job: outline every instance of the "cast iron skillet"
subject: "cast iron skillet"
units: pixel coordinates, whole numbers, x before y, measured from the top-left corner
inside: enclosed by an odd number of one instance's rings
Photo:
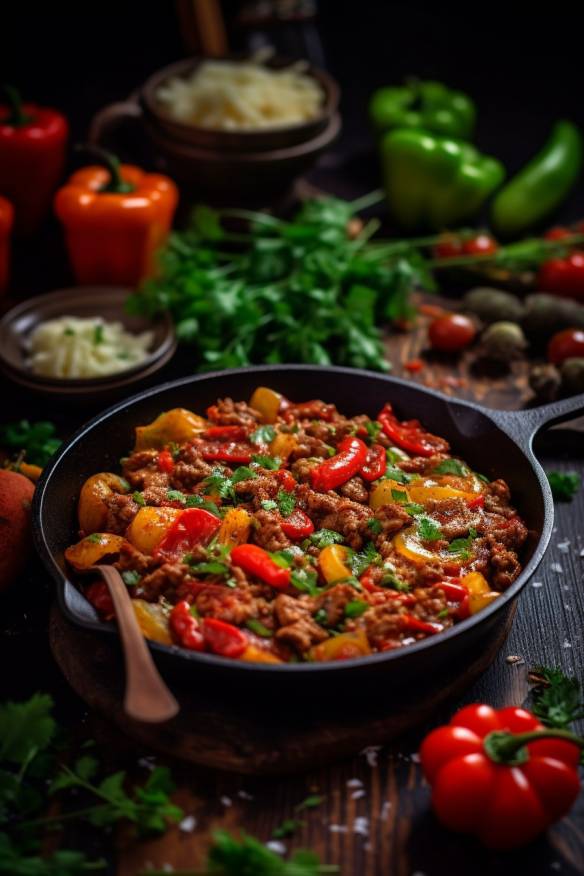
[[[186,378],[147,390],[111,408],[80,429],[61,449],[45,470],[35,492],[33,507],[34,540],[43,562],[56,583],[60,608],[73,624],[117,637],[115,625],[100,623],[94,610],[69,579],[63,556],[65,548],[77,539],[76,506],[81,485],[91,473],[119,469],[119,460],[133,445],[135,426],[151,421],[164,410],[182,406],[201,413],[219,397],[229,396],[236,400],[247,400],[257,385],[269,385],[295,401],[317,398],[334,403],[348,417],[363,412],[375,417],[386,400],[391,402],[401,418],[419,418],[428,429],[450,440],[453,453],[461,456],[476,470],[492,478],[502,477],[510,484],[514,503],[531,531],[523,555],[524,569],[512,586],[489,607],[441,634],[396,651],[340,662],[272,665],[247,663],[150,643],[155,658],[165,673],[186,673],[192,684],[215,687],[218,682],[231,684],[232,689],[307,694],[370,688],[388,693],[391,688],[438,672],[452,662],[466,668],[468,661],[497,636],[519,593],[540,562],[548,544],[553,524],[553,503],[547,479],[532,450],[533,436],[545,425],[559,422],[584,411],[584,395],[520,412],[504,412],[485,409],[467,402],[460,402],[414,384],[367,371],[333,367],[276,365],[226,371]]]

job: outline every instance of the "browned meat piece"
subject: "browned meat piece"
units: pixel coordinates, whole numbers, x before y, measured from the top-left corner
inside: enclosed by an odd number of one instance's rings
[[[168,474],[159,471],[157,464],[158,454],[158,450],[147,450],[134,453],[125,460],[123,471],[124,476],[129,483],[134,489],[141,490],[147,488],[159,486],[167,487],[169,482]]]
[[[112,494],[107,501],[108,508],[105,529],[106,532],[111,532],[120,534],[124,533],[138,511],[139,507],[133,499],[131,495],[119,494]]]
[[[210,418],[215,424],[222,425],[238,425],[253,428],[261,421],[261,417],[260,413],[252,408],[246,402],[234,402],[231,398],[220,399],[213,408],[213,414]]]
[[[492,546],[490,556],[490,564],[492,572],[490,579],[492,585],[495,590],[503,591],[517,578],[521,570],[521,566],[516,553],[497,543]]]
[[[354,588],[348,584],[340,583],[330,588],[316,600],[316,609],[323,609],[327,617],[327,624],[334,627],[343,619],[346,605],[357,598],[357,594]]]
[[[311,479],[311,471],[321,461],[307,458],[301,458],[294,462],[291,466],[292,473],[299,482],[309,483]]]
[[[515,510],[510,506],[510,493],[509,488],[505,481],[499,479],[485,485],[485,511],[491,513],[497,514],[506,518],[511,518],[516,514]]]
[[[300,654],[306,653],[312,645],[318,644],[328,638],[328,633],[309,616],[305,616],[293,623],[282,627],[277,631],[275,637],[277,641],[291,646],[297,650]]]
[[[447,458],[447,454],[437,454],[430,457],[414,457],[408,460],[399,461],[396,466],[407,473],[414,473],[423,474],[427,472],[431,472],[441,461]]]
[[[438,586],[429,589],[421,588],[414,589],[413,594],[418,602],[412,608],[410,613],[424,621],[435,622],[448,626],[452,623],[448,618],[438,617],[447,607],[447,601]]]
[[[308,514],[313,520],[317,520],[336,511],[344,501],[338,494],[332,491],[325,493],[320,493],[313,490],[306,484],[301,484],[296,489],[296,494],[297,502]]]
[[[118,561],[113,565],[121,571],[132,570],[137,571],[142,575],[155,566],[157,562],[151,557],[143,554],[127,541],[121,547]]]
[[[396,533],[411,522],[411,518],[401,505],[394,503],[389,503],[376,509],[374,516],[377,521],[381,524],[381,531],[376,535],[371,534],[375,545],[380,551],[386,547]]]
[[[188,447],[182,456],[175,464],[174,468],[170,476],[170,481],[172,489],[178,489],[183,491],[188,490],[197,485],[204,479],[212,474],[213,467],[204,461],[200,455],[194,447]]]
[[[471,510],[462,498],[450,498],[441,500],[431,500],[426,503],[426,510],[440,525],[444,539],[449,542],[457,538],[463,538],[467,536],[470,528],[477,525],[481,518],[479,513]],[[438,548],[438,542],[432,543]]]
[[[371,645],[375,648],[379,648],[384,645],[390,644],[398,647],[403,634],[403,628],[400,616],[403,611],[398,605],[389,603],[369,609],[362,617],[366,626],[367,635]]]
[[[258,615],[256,601],[248,589],[231,589],[221,585],[208,585],[196,596],[195,603],[197,609],[201,615],[217,618],[235,625],[243,625],[247,620]]]
[[[290,546],[291,542],[282,530],[281,523],[281,519],[278,512],[265,511],[261,509],[255,512],[252,533],[253,541],[266,550],[271,552],[281,550]]]
[[[345,497],[359,503],[368,503],[369,492],[362,478],[356,475],[338,489],[339,493]]]
[[[165,563],[147,575],[142,580],[140,586],[141,596],[147,600],[154,601],[161,595],[167,596],[178,588],[189,575],[189,566],[181,563]]]
[[[309,436],[301,431],[298,435],[298,446],[292,452],[290,456],[290,461],[293,462],[302,458],[317,458],[326,459],[330,457],[330,445],[319,439]]]
[[[158,506],[169,504],[168,495],[168,491],[170,488],[168,481],[164,484],[151,485],[143,489],[143,496],[147,505]]]
[[[124,460],[123,465],[124,475],[128,480],[128,474],[157,463],[158,455],[158,450],[152,449],[134,452]]]
[[[312,597],[304,595],[297,597],[290,596],[285,594],[279,594],[273,602],[273,606],[274,612],[280,626],[285,626],[294,623],[303,618],[310,617],[315,609],[315,601]]]
[[[356,550],[361,548],[370,531],[366,525],[371,516],[371,511],[368,507],[343,499],[337,509],[323,519],[321,524],[323,528],[331,529],[341,533],[350,547]]]
[[[498,515],[492,517],[488,524],[488,536],[492,544],[499,543],[510,549],[517,550],[523,545],[528,535],[528,531],[525,525],[518,517],[514,516],[508,519]]]
[[[280,485],[276,478],[266,475],[241,481],[235,485],[235,491],[238,496],[250,497],[254,508],[257,510],[261,509],[261,502],[268,500],[273,500],[277,495],[280,489]]]
[[[314,420],[304,426],[303,430],[306,435],[324,442],[330,445],[336,443],[337,439],[337,428],[336,424],[330,423],[320,420]]]

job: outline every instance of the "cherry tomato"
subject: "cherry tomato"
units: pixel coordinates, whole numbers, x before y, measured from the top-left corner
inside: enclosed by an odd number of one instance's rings
[[[573,232],[566,228],[565,227],[557,226],[545,232],[544,237],[547,240],[555,241],[562,240],[573,235]]]
[[[431,346],[435,349],[444,352],[457,352],[469,346],[476,336],[476,329],[473,322],[469,317],[459,314],[449,314],[433,320],[429,327],[429,338]]]
[[[480,233],[463,242],[462,251],[464,255],[483,255],[495,253],[498,249],[498,245],[492,236],[486,233]]]
[[[573,329],[566,329],[555,334],[551,339],[548,346],[547,355],[549,362],[556,364],[560,364],[566,359],[571,358],[584,357],[584,330],[575,328]]]
[[[463,245],[461,239],[457,236],[453,234],[444,234],[433,248],[433,254],[436,259],[444,259],[453,258],[462,254],[463,250]]]
[[[584,252],[574,251],[565,258],[557,258],[551,259],[541,264],[538,272],[537,283],[539,289],[548,293],[584,301]]]

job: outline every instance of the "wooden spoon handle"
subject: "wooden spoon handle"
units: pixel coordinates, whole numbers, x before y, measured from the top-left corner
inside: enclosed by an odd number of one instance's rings
[[[124,708],[127,715],[136,720],[151,723],[163,722],[175,716],[179,710],[179,705],[158,672],[137,621],[129,594],[119,572],[114,567],[106,565],[97,565],[92,568],[101,574],[107,585],[115,607],[116,619],[120,631],[125,657],[126,681]]]

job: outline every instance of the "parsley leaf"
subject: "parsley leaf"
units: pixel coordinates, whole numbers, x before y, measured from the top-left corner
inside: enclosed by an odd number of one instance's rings
[[[271,470],[279,470],[281,463],[280,457],[274,457],[267,455],[257,454],[252,455],[252,461],[256,464],[266,469]]]
[[[365,428],[367,432],[367,438],[368,442],[372,444],[376,442],[382,427],[380,423],[376,421],[369,420],[365,424]]]
[[[137,585],[141,580],[141,576],[139,572],[135,570],[124,570],[121,574],[125,584],[129,587],[133,587]]]
[[[375,535],[379,535],[382,531],[382,525],[380,520],[374,517],[367,520],[367,526],[371,531]]]
[[[439,540],[443,537],[440,526],[433,520],[427,517],[420,517],[418,520],[418,534],[421,541],[435,541]]]
[[[56,730],[56,724],[51,714],[54,703],[50,695],[37,693],[27,701],[18,703],[8,702],[0,706],[0,760],[23,766],[28,762],[32,754],[46,749],[54,737]]]
[[[234,472],[230,479],[233,486],[234,485],[243,481],[257,478],[257,473],[250,468],[246,466],[239,466]]]
[[[12,876],[80,876],[81,873],[102,870],[107,866],[105,860],[89,860],[83,852],[68,850],[58,850],[48,857],[42,857],[21,851],[5,833],[0,833],[0,873]]]
[[[383,479],[389,479],[401,484],[408,484],[412,479],[411,475],[392,465],[388,465],[385,474],[383,475]]]
[[[390,563],[384,563],[383,568],[383,576],[380,582],[380,586],[389,587],[399,592],[408,592],[410,589],[410,585],[398,576],[394,566]]]
[[[146,504],[146,502],[142,492],[138,491],[133,491],[132,498],[135,503],[141,507],[144,507]],[[170,493],[179,491],[169,491],[167,494],[169,499],[174,498],[170,496]]]
[[[315,570],[308,568],[300,568],[292,570],[291,575],[291,583],[296,589],[302,592],[307,593],[311,596],[317,596],[320,592],[318,585],[318,576]]]
[[[473,527],[469,528],[469,533],[467,537],[454,539],[448,546],[448,551],[451,553],[457,553],[464,559],[468,559],[471,554],[471,549],[473,541],[477,538],[477,531]]]
[[[278,503],[274,500],[262,500],[261,505],[262,509],[268,511],[273,511],[278,510]]]
[[[201,494],[185,494],[178,490],[168,490],[167,495],[168,501],[178,501],[187,508],[197,507],[208,511],[216,516],[221,516],[217,505],[213,502],[204,498]]]
[[[579,475],[575,472],[567,472],[551,471],[546,473],[552,492],[554,500],[570,502],[581,487],[581,480]]]
[[[251,630],[255,634],[263,638],[271,638],[274,632],[268,628],[259,620],[254,618],[251,618],[246,621],[246,627]]]
[[[259,445],[271,443],[275,437],[276,433],[276,428],[272,425],[262,425],[257,428],[250,436],[249,440],[254,444]]]
[[[344,537],[342,534],[332,530],[323,528],[316,531],[310,535],[307,541],[311,543],[318,548],[321,549],[333,544],[340,544],[344,541]]]
[[[350,559],[351,572],[358,579],[370,565],[381,563],[381,557],[372,542],[369,542],[362,551],[353,553]]]
[[[293,512],[296,505],[296,500],[293,493],[280,490],[277,495],[277,500],[279,511],[284,518],[289,517]]]
[[[434,473],[441,474],[448,474],[460,476],[464,476],[468,475],[469,471],[468,467],[461,461],[453,458],[442,460],[434,469]]]
[[[369,603],[362,600],[352,600],[345,605],[344,613],[346,618],[356,618],[360,616],[370,608]]]
[[[576,678],[566,676],[561,670],[542,667],[537,667],[529,672],[529,679],[535,686],[532,691],[533,706],[532,711],[545,725],[560,729],[566,729],[574,722],[584,717],[584,703],[582,699],[581,685]]]
[[[24,419],[17,422],[10,423],[0,426],[0,445],[12,450],[25,452],[27,462],[41,466],[45,465],[61,445],[61,441],[55,437],[56,429],[55,425],[48,421],[31,422]]]

